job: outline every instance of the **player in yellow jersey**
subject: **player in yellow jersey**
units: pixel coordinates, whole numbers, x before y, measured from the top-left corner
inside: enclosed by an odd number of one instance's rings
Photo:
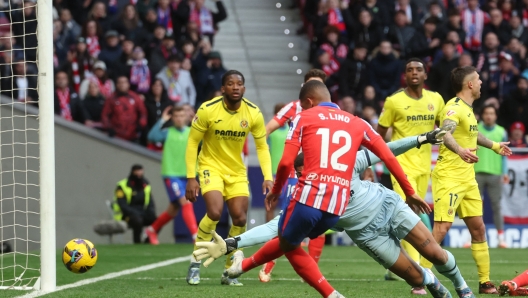
[[[424,89],[424,82],[427,78],[423,60],[416,58],[410,58],[405,65],[405,78],[407,87],[398,91],[386,99],[383,111],[380,116],[377,128],[378,133],[385,138],[389,127],[393,127],[391,141],[395,141],[409,136],[418,135],[424,131],[431,131],[439,121],[440,112],[444,106],[443,98],[438,93]],[[427,191],[430,176],[432,148],[429,143],[418,148],[412,149],[396,157],[401,165],[410,183],[420,197],[425,198]],[[420,256],[417,250],[406,242],[402,240],[402,246],[414,261],[419,262]],[[404,200],[406,195],[391,174],[393,188]],[[425,225],[431,230],[430,218],[425,214],[421,214],[420,216]],[[413,288],[411,293],[419,295],[427,294],[424,288]],[[391,280],[396,278],[387,270],[386,279]]]
[[[206,204],[206,214],[199,224],[197,241],[208,241],[212,239],[211,231],[215,230],[222,213],[224,201],[227,205],[233,224],[229,232],[230,238],[245,233],[249,193],[247,171],[241,155],[246,138],[251,133],[255,140],[257,154],[264,178],[263,187],[264,193],[271,190],[272,182],[271,158],[266,141],[266,132],[264,118],[259,108],[243,97],[245,91],[244,82],[244,76],[236,70],[229,70],[222,78],[222,95],[202,104],[198,110],[192,124],[186,152],[187,179],[186,198],[194,203],[200,188]],[[197,285],[200,281],[200,262],[192,257],[186,281],[191,285]],[[229,279],[224,271],[221,278],[221,283],[227,285],[242,286],[236,279]],[[198,158],[198,171],[196,171],[196,160],[198,145],[202,140],[202,148]],[[230,268],[231,264],[231,255],[227,255],[226,268]],[[200,183],[196,181],[196,172],[198,172]]]
[[[478,130],[478,124],[473,111],[472,105],[474,101],[480,98],[481,81],[475,68],[471,66],[455,68],[451,73],[451,80],[456,96],[447,103],[441,114],[442,125],[452,125],[453,129],[444,136],[444,142],[440,147],[438,159],[432,175],[434,207],[434,220],[433,235],[438,244],[442,241],[452,225],[456,213],[464,220],[471,234],[471,247],[473,258],[477,265],[479,280],[479,294],[497,294],[497,290],[490,280],[490,261],[484,223],[482,217],[483,204],[475,177],[474,163],[478,161],[478,156],[473,153],[477,150],[477,145],[491,149],[498,154],[506,156],[512,154],[507,142],[496,143],[486,138]]]

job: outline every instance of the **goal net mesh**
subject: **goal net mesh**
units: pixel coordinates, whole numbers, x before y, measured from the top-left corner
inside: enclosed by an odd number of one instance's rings
[[[40,245],[39,216],[39,151],[38,132],[39,128],[36,110],[38,103],[37,76],[37,36],[36,1],[0,0],[0,152],[0,289],[21,289],[33,287],[39,276],[39,249]]]

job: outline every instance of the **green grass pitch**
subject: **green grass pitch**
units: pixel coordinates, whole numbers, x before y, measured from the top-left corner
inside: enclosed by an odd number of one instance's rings
[[[43,297],[190,297],[197,298],[234,297],[238,298],[257,297],[319,297],[315,290],[302,283],[285,258],[279,259],[272,276],[272,282],[265,284],[258,281],[258,270],[244,274],[240,280],[244,283],[243,287],[220,286],[220,277],[224,262],[219,260],[201,271],[202,283],[197,286],[186,285],[185,278],[188,265],[188,261],[103,281],[50,294]],[[385,270],[356,247],[336,247],[326,246],[319,264],[322,272],[334,287],[347,297],[410,297],[410,287],[404,282],[384,281],[383,277]],[[57,282],[59,286],[64,285],[114,272],[150,264],[174,258],[189,255],[192,249],[191,245],[166,245],[157,246],[143,245],[97,245],[99,256],[98,262],[92,270],[84,274],[73,274],[63,266],[58,255],[57,274]],[[491,249],[491,277],[495,283],[508,279],[528,268],[527,251],[523,249]],[[478,278],[476,268],[472,258],[470,249],[451,249],[466,280],[473,290],[477,291]],[[0,290],[0,297],[10,298],[22,295],[27,292],[8,290]],[[456,297],[453,287],[443,276],[437,274],[440,280],[451,290],[452,294]],[[257,248],[245,249],[245,255],[249,256]],[[491,297],[488,295],[477,295],[477,297]]]

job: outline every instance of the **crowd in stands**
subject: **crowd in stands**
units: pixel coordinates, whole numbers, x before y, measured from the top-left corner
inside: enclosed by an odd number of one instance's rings
[[[160,118],[164,110],[169,106],[182,105],[187,109],[190,120],[194,115],[195,108],[219,93],[222,75],[226,72],[220,52],[213,49],[215,35],[219,28],[219,23],[228,17],[223,1],[215,0],[205,7],[205,0],[53,0],[53,32],[55,87],[55,113],[70,121],[75,121],[117,137],[148,146],[153,149],[160,149],[154,144],[149,144],[146,137],[150,129]],[[0,85],[3,95],[15,100],[38,104],[36,72],[37,41],[36,0],[11,0],[1,2],[0,17]],[[214,4],[216,9],[210,9]]]
[[[300,8],[303,25],[296,33],[307,34],[311,44],[309,58],[313,66],[324,70],[328,77],[326,83],[332,93],[333,100],[340,103],[342,108],[367,120],[375,126],[382,110],[385,98],[405,85],[403,74],[405,61],[414,56],[425,62],[428,74],[425,88],[438,92],[446,102],[455,96],[450,83],[450,71],[457,66],[473,65],[477,68],[483,82],[481,99],[473,105],[477,116],[481,107],[492,103],[498,110],[498,123],[510,131],[510,137],[516,138],[515,146],[527,147],[519,133],[525,134],[528,123],[528,0],[432,0],[426,1],[402,0],[295,0],[292,6]]]

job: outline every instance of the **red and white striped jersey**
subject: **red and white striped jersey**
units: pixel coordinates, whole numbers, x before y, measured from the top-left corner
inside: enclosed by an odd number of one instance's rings
[[[323,103],[318,106],[305,111],[296,116],[293,121],[287,137],[285,150],[298,151],[301,147],[304,154],[304,170],[292,198],[300,203],[337,215],[342,215],[350,197],[350,186],[357,151],[362,144],[371,149],[374,144],[385,143],[382,139],[368,123],[361,119],[346,112],[340,110],[338,106],[332,103]]]
[[[300,100],[296,100],[291,102],[283,107],[274,117],[274,118],[282,127],[285,123],[293,121],[296,115],[303,111],[303,110],[300,104]]]

